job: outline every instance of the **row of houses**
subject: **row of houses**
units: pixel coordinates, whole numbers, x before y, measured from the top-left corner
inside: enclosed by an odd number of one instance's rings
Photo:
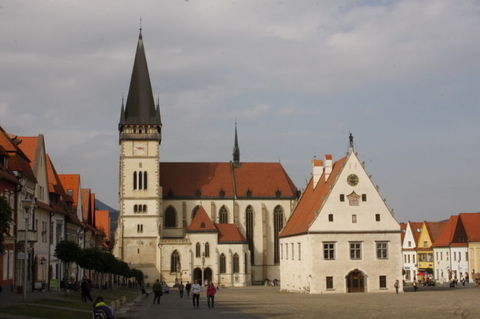
[[[480,213],[461,213],[451,216],[447,221],[435,222],[410,222],[401,224],[402,232],[402,255],[404,280],[408,282],[431,279],[441,283],[456,280],[464,280],[468,282],[478,276],[480,264]]]
[[[96,209],[94,191],[82,187],[80,174],[58,174],[53,162],[46,150],[43,135],[25,137],[9,134],[0,127],[0,195],[10,208],[11,218],[10,226],[6,233],[4,242],[5,252],[0,255],[0,285],[3,291],[13,291],[17,292],[46,289],[58,289],[64,277],[64,270],[61,263],[54,255],[56,244],[65,239],[75,242],[82,248],[98,247],[104,249],[109,249],[110,225],[109,211]],[[68,279],[77,280],[83,276],[83,270],[74,268],[71,273],[73,277]]]

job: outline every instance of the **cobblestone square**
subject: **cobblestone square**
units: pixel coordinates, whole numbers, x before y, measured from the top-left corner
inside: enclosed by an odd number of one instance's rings
[[[317,318],[467,318],[480,318],[480,289],[474,288],[438,288],[426,290],[421,289],[416,293],[408,291],[397,295],[393,293],[366,293],[309,295],[281,292],[276,288],[254,287],[245,288],[230,288],[220,289],[216,297],[216,305],[214,310],[208,310],[206,302],[206,298],[202,290],[200,309],[194,311],[190,299],[186,297],[180,299],[176,291],[172,291],[170,295],[164,295],[160,305],[152,305],[152,297],[142,301],[136,309],[137,313],[131,313],[131,318],[154,318],[160,315],[167,318],[230,318],[294,318],[298,319]]]

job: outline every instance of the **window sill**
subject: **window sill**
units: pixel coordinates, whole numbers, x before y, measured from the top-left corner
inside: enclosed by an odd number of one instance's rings
[[[333,288],[327,288],[326,291],[335,291],[335,289]]]

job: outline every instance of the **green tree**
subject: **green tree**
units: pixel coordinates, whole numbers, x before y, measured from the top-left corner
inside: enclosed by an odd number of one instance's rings
[[[78,256],[76,261],[79,266],[85,269],[91,270],[95,270],[99,257],[101,253],[98,249],[94,248],[88,248],[81,250]]]
[[[3,254],[5,251],[4,243],[5,237],[4,237],[8,232],[10,225],[12,218],[11,220],[12,211],[7,201],[4,197],[0,197],[0,254]]]
[[[70,266],[72,262],[77,262],[79,256],[81,252],[81,248],[74,242],[66,240],[57,243],[55,250],[55,255],[58,259],[64,263],[65,267],[65,279],[68,279],[69,277]]]

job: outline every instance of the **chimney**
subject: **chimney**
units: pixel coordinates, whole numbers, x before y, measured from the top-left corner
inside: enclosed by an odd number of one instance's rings
[[[323,164],[322,160],[314,159],[313,161],[312,159],[313,173],[312,171],[313,181],[313,188],[315,189],[316,186],[323,172]]]
[[[333,164],[333,158],[331,154],[326,154],[325,156],[324,167],[325,177],[325,181],[326,183],[331,173]]]

